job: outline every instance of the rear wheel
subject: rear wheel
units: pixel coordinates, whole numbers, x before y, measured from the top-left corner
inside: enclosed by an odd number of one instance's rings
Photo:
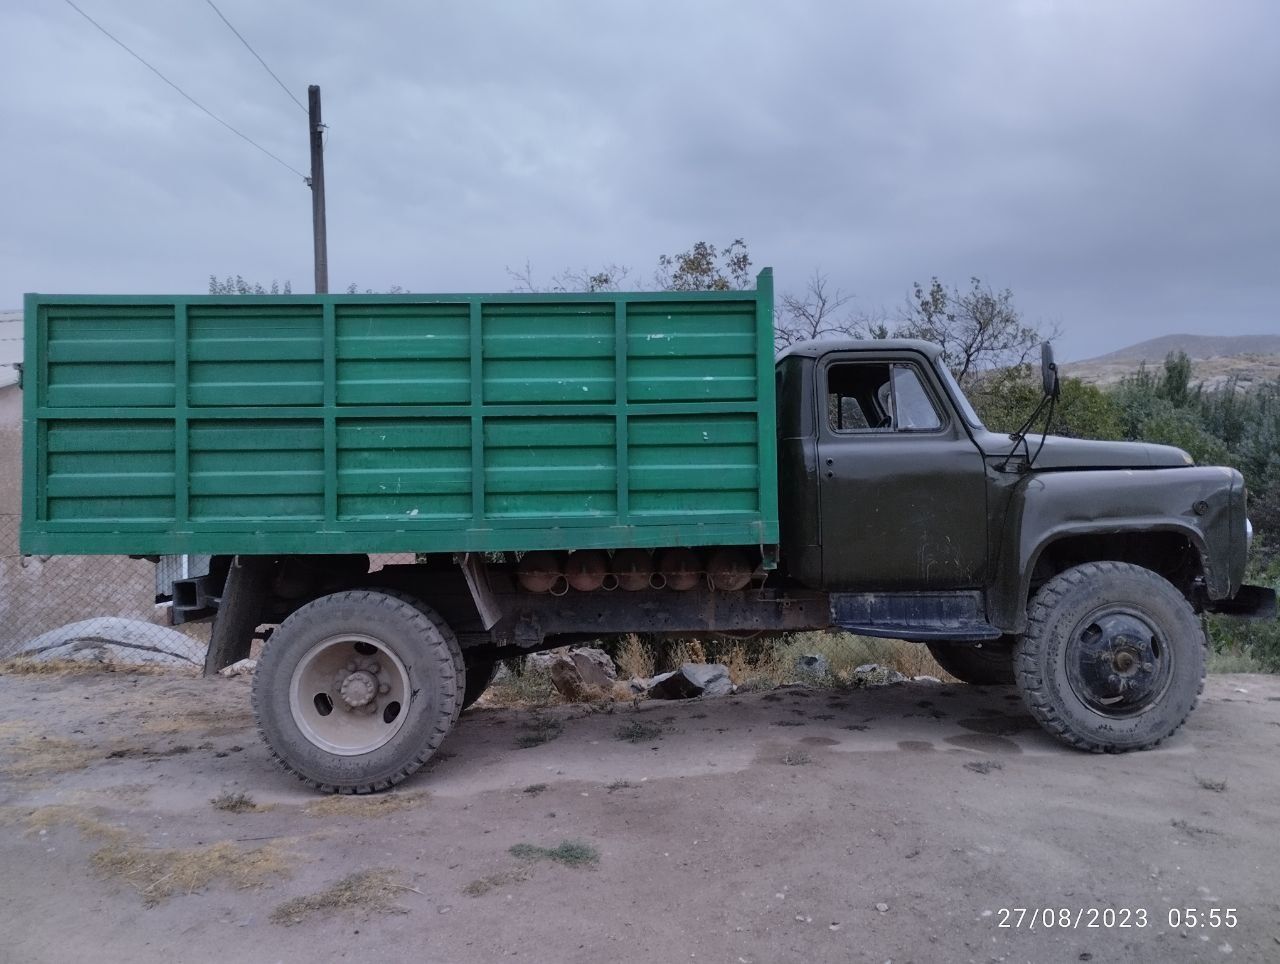
[[[1179,728],[1196,704],[1203,686],[1206,661],[1206,636],[1197,615],[1174,586],[1154,572],[1130,563],[1102,562],[1076,566],[1050,579],[1031,601],[1028,630],[1015,650],[1016,681],[1030,711],[1047,730],[1074,747],[1095,752],[1121,752],[1152,747]]]
[[[327,792],[366,793],[387,788],[405,779],[427,761],[454,724],[462,696],[458,668],[462,660],[455,637],[434,612],[413,600],[381,592],[353,591],[325,596],[297,609],[278,629],[265,648],[255,674],[253,701],[260,731],[278,762],[310,785]]]
[[[1004,636],[998,639],[978,644],[954,642],[927,642],[926,646],[935,660],[943,670],[963,682],[978,685],[1011,685],[1015,682],[1013,665],[1016,637]]]

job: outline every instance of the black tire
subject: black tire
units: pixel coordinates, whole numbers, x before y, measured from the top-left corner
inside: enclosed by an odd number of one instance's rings
[[[1017,637],[1003,636],[998,639],[977,644],[969,643],[935,641],[926,643],[928,650],[941,668],[964,683],[979,685],[1011,685],[1015,683],[1014,662],[1014,647]]]
[[[465,710],[475,703],[488,688],[497,672],[498,666],[497,662],[490,661],[477,663],[467,667],[465,671],[465,685],[461,702],[461,710]]]
[[[265,647],[253,680],[253,705],[261,735],[279,764],[309,785],[324,792],[368,793],[386,789],[404,780],[428,760],[455,723],[461,700],[461,653],[454,635],[434,612],[416,601],[387,593],[363,590],[334,593],[302,606],[285,620]],[[356,681],[350,696],[347,684]],[[345,705],[348,699],[365,702]]]
[[[1133,564],[1100,561],[1071,568],[1050,579],[1031,601],[1028,630],[1015,649],[1016,682],[1031,713],[1048,731],[1073,747],[1094,752],[1123,752],[1153,747],[1178,729],[1196,705],[1204,683],[1207,641],[1201,621],[1177,589],[1156,573]]]

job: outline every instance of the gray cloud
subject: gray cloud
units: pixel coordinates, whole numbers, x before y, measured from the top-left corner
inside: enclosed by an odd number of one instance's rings
[[[452,291],[508,288],[504,266],[530,262],[544,279],[565,267],[623,261],[647,281],[659,252],[746,237],[758,265],[774,264],[780,288],[797,288],[819,267],[867,309],[898,306],[911,282],[934,274],[961,285],[971,273],[1013,291],[1028,317],[1062,322],[1064,356],[1085,356],[1168,331],[1243,333],[1277,329],[1280,184],[1279,59],[1273,54],[1280,10],[1263,0],[1221,6],[1192,2],[913,2],[872,4],[725,2],[377,3],[220,1],[221,8],[300,97],[310,81],[324,87],[332,283]],[[203,116],[63,4],[29,5],[0,13],[7,230],[0,241],[0,307],[18,305],[21,291],[203,291],[209,272],[310,285],[309,194],[299,180]],[[78,0],[86,10],[213,110],[300,170],[306,170],[306,120],[202,2]]]

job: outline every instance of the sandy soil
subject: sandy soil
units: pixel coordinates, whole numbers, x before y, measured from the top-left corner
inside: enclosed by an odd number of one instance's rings
[[[323,961],[361,960],[596,962],[609,961],[1274,961],[1280,958],[1280,761],[1280,678],[1214,676],[1202,705],[1182,732],[1155,751],[1116,757],[1088,756],[1062,748],[1038,730],[1008,689],[917,684],[845,693],[794,688],[717,700],[598,711],[565,706],[537,715],[564,723],[536,726],[529,711],[469,710],[430,769],[380,798],[319,798],[271,765],[252,728],[246,681],[112,674],[65,677],[0,677],[0,901],[6,922],[0,961]],[[1085,910],[1075,929],[999,926],[1014,907]],[[553,848],[578,840],[599,854],[583,866],[512,856],[515,844]],[[1235,909],[1233,927],[1170,927],[1170,908]],[[1145,913],[1147,927],[1088,927],[1091,908]],[[242,813],[215,809],[212,798],[247,793],[255,807]],[[659,731],[634,743],[618,738],[639,722]],[[554,737],[528,749],[516,745],[533,731]]]

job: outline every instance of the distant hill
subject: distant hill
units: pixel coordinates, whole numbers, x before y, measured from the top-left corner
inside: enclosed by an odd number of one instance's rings
[[[1149,369],[1159,368],[1170,353],[1183,352],[1193,361],[1193,380],[1215,389],[1233,378],[1243,385],[1280,378],[1280,335],[1213,336],[1174,334],[1149,340],[1091,359],[1061,365],[1063,374],[1092,384],[1107,385],[1116,383],[1145,363]]]

